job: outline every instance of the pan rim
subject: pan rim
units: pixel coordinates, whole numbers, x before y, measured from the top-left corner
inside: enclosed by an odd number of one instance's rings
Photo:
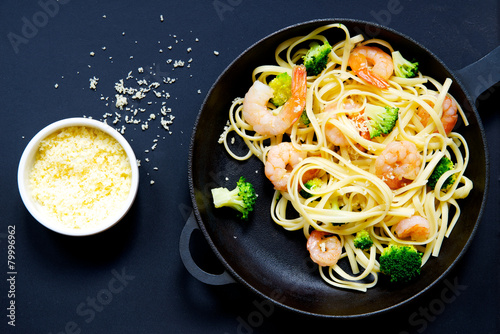
[[[188,178],[190,193],[194,214],[199,227],[213,252],[224,267],[236,280],[258,295],[287,310],[314,317],[342,319],[364,318],[388,312],[407,304],[421,296],[445,278],[466,253],[476,233],[482,219],[487,200],[489,185],[489,153],[484,128],[476,108],[469,93],[461,82],[447,66],[433,53],[427,48],[412,38],[389,27],[368,21],[348,18],[326,18],[311,20],[297,23],[284,27],[261,38],[241,52],[223,71],[216,79],[209,90],[201,106],[193,126],[188,158]],[[302,28],[308,26],[333,23],[337,22],[367,26],[382,30],[402,38],[418,47],[437,62],[440,66],[452,76],[453,81],[458,84],[472,110],[468,110],[475,115],[484,147],[485,169],[484,191],[482,197],[481,204],[475,224],[466,242],[456,257],[446,269],[429,284],[424,288],[410,297],[396,304],[370,312],[345,315],[325,314],[306,311],[283,303],[270,297],[249,283],[235,271],[222,255],[213,241],[202,219],[195,195],[195,188],[193,180],[193,166],[195,139],[199,126],[200,119],[210,97],[216,86],[222,81],[226,74],[243,57],[251,50],[265,41],[290,30]]]

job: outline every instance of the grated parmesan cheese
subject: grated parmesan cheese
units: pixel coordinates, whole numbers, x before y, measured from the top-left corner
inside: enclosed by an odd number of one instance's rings
[[[94,75],[94,77],[89,79],[90,85],[89,89],[96,90],[97,85],[99,80],[99,78],[96,78]]]
[[[116,94],[115,97],[116,97],[116,101],[115,106],[121,110],[123,110],[123,107],[127,105],[128,103],[128,101],[126,97],[122,95]]]
[[[124,150],[118,142],[109,135],[97,129],[89,127],[76,126],[59,130],[41,141],[34,165],[30,173],[30,184],[33,196],[42,206],[50,216],[55,218],[69,228],[80,229],[96,226],[103,220],[111,215],[121,207],[126,199],[130,190],[132,173],[130,163]]]

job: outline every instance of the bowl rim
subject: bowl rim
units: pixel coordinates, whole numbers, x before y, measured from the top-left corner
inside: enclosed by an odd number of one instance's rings
[[[136,157],[132,148],[126,139],[115,129],[107,124],[94,119],[82,117],[72,117],[53,122],[42,129],[32,138],[25,148],[22,154],[19,162],[17,175],[18,183],[18,189],[22,200],[26,208],[33,217],[42,225],[51,230],[60,234],[71,236],[83,236],[94,235],[110,228],[120,221],[127,214],[135,199],[138,191],[139,181],[139,172]],[[122,207],[113,214],[108,217],[96,226],[79,229],[73,229],[57,223],[54,219],[51,219],[37,208],[39,206],[30,194],[28,178],[29,171],[41,141],[51,134],[61,129],[75,126],[82,126],[95,128],[111,136],[121,145],[125,152],[130,163],[132,174],[130,191]]]

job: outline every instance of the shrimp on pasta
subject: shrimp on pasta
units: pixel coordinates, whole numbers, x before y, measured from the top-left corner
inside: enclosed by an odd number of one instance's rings
[[[287,168],[291,169],[301,161],[306,158],[307,154],[308,153],[297,150],[291,143],[283,142],[275,146],[274,146],[269,150],[265,166],[265,172],[266,176],[274,185],[275,189],[283,191],[287,190],[287,184],[290,177],[290,172]]]
[[[358,76],[373,86],[383,89],[387,89],[390,85],[387,81],[393,73],[394,67],[392,57],[377,47],[365,46],[357,46],[351,53],[349,60],[349,65]],[[369,68],[369,64],[373,64],[373,68]]]
[[[425,240],[429,237],[430,231],[430,225],[427,219],[426,219],[421,216],[416,215],[411,217],[404,219],[397,223],[395,227],[395,232],[399,238],[405,238],[409,237],[413,240],[418,241]]]
[[[453,101],[450,97],[446,96],[443,102],[443,111],[441,119],[440,119],[444,129],[445,133],[448,134],[452,131],[458,120],[457,109],[458,109],[457,104],[454,100]],[[426,127],[429,122],[430,116],[428,112],[424,109],[419,108],[417,115],[420,119],[422,124]]]
[[[255,82],[245,96],[243,104],[243,115],[246,121],[251,125],[257,133],[264,135],[276,135],[283,134],[292,124],[296,122],[302,113],[305,105],[306,91],[306,70],[304,66],[294,66],[292,78],[291,97],[283,106],[279,114],[275,115],[268,109],[267,103],[273,96],[273,89],[257,80]]]
[[[383,179],[391,189],[398,189],[412,182],[417,176],[420,170],[421,161],[421,157],[414,143],[406,141],[394,141],[389,144],[379,156],[375,159],[375,171],[376,175]]]
[[[321,266],[334,266],[340,258],[342,251],[342,247],[341,243],[337,237],[329,234],[325,232],[314,230],[311,234],[307,242],[307,249],[309,250],[311,259],[316,263]]]

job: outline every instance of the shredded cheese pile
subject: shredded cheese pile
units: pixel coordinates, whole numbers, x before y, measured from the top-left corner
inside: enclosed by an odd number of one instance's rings
[[[96,226],[103,220],[121,208],[130,191],[132,174],[130,162],[122,146],[111,136],[97,129],[89,127],[76,126],[62,129],[50,135],[41,141],[34,165],[30,173],[30,184],[33,196],[51,216],[55,218],[67,227],[78,229]]]

